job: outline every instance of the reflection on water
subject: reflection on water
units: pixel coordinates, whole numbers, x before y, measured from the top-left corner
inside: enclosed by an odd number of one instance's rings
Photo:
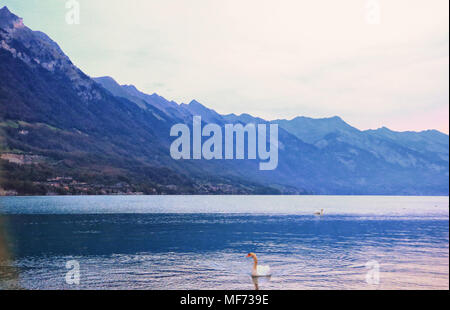
[[[144,214],[25,214],[8,214],[2,225],[12,237],[8,242],[15,259],[2,257],[1,267],[19,270],[18,285],[30,289],[127,289],[381,289],[449,289],[449,237],[448,198],[436,198],[428,209],[423,204],[411,214],[399,211],[404,207],[392,196],[388,209],[381,203],[378,209],[370,214],[344,212],[356,208],[351,197],[347,197],[349,206],[347,210],[336,209],[322,217],[315,217],[310,210],[320,210],[320,202],[306,208],[304,214],[263,214],[255,207],[255,214],[203,213]],[[244,258],[247,252],[256,252],[261,264],[270,265],[272,272],[271,278],[251,278],[252,262]],[[80,286],[65,283],[66,264],[70,259],[80,262]],[[380,285],[366,283],[367,261],[377,261],[380,266]],[[275,205],[280,201],[267,197]],[[447,212],[438,206],[446,204]],[[3,281],[3,287],[12,284]],[[247,201],[242,197],[241,204]],[[2,273],[3,280],[7,277]]]
[[[0,290],[3,286],[14,289],[19,289],[18,280],[18,272],[16,268],[7,262],[12,262],[12,259],[9,248],[7,238],[8,238],[7,233],[5,228],[6,226],[4,217],[0,213]]]
[[[267,276],[261,277],[251,276],[251,277],[254,287],[255,290],[259,290],[259,284],[260,282],[264,284],[265,283],[269,282],[271,280],[271,276]]]
[[[254,285],[255,289],[255,290],[259,290],[259,288],[258,277],[256,277],[252,276],[252,281]]]

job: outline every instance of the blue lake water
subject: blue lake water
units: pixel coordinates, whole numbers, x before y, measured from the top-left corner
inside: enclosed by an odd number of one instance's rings
[[[399,289],[449,289],[449,197],[323,196],[83,196],[61,197],[0,197],[0,231],[9,252],[2,255],[2,245],[0,241],[0,288],[51,289],[250,289]],[[254,279],[250,276],[252,261],[244,256],[249,252],[255,252],[261,264],[270,265],[273,275],[269,278]],[[80,266],[80,285],[66,284],[66,262],[76,260]],[[379,283],[366,281],[368,272],[373,272],[374,261],[379,268]],[[324,208],[324,217],[312,214]]]

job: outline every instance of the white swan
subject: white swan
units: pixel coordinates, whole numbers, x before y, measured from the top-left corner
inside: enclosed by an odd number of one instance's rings
[[[320,209],[322,210],[319,212],[315,212],[314,215],[323,216],[324,212],[323,213],[324,209]]]
[[[248,257],[252,257],[254,262],[252,270],[252,276],[255,277],[259,277],[270,276],[271,274],[270,270],[270,266],[266,265],[258,265],[258,262],[257,257],[255,253],[250,253],[246,256]]]

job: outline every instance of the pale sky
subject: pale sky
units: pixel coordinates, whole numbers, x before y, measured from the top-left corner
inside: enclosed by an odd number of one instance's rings
[[[79,25],[67,25],[65,0],[0,0],[0,7],[7,5],[13,13],[22,17],[27,27],[45,32],[59,44],[77,66],[90,76],[111,76],[122,84],[133,84],[146,93],[157,93],[170,100],[187,103],[195,99],[220,113],[247,113],[268,119],[291,118],[298,116],[321,117],[340,116],[350,124],[360,129],[378,128],[384,126],[400,131],[434,129],[449,133],[449,0],[317,0],[313,1],[285,0],[78,0],[81,6]],[[372,1],[380,5],[379,24],[369,24],[367,3]]]

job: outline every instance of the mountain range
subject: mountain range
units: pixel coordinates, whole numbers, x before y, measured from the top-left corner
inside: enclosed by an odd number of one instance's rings
[[[362,131],[349,125],[339,117],[318,119],[299,117],[289,120],[266,120],[247,114],[234,114],[222,115],[195,100],[187,104],[179,104],[155,94],[145,94],[132,85],[120,85],[110,76],[91,78],[76,67],[58,45],[42,32],[34,31],[25,26],[22,20],[5,7],[0,10],[0,193],[33,194],[106,194],[129,193],[160,194],[328,194],[345,195],[449,195],[449,136],[434,130],[419,132],[397,132],[384,128]],[[274,171],[260,171],[255,160],[175,160],[170,157],[169,147],[174,138],[169,135],[172,125],[182,123],[192,126],[192,117],[198,114],[204,123],[216,123],[223,127],[226,123],[259,124],[275,123],[279,125],[279,166]]]

